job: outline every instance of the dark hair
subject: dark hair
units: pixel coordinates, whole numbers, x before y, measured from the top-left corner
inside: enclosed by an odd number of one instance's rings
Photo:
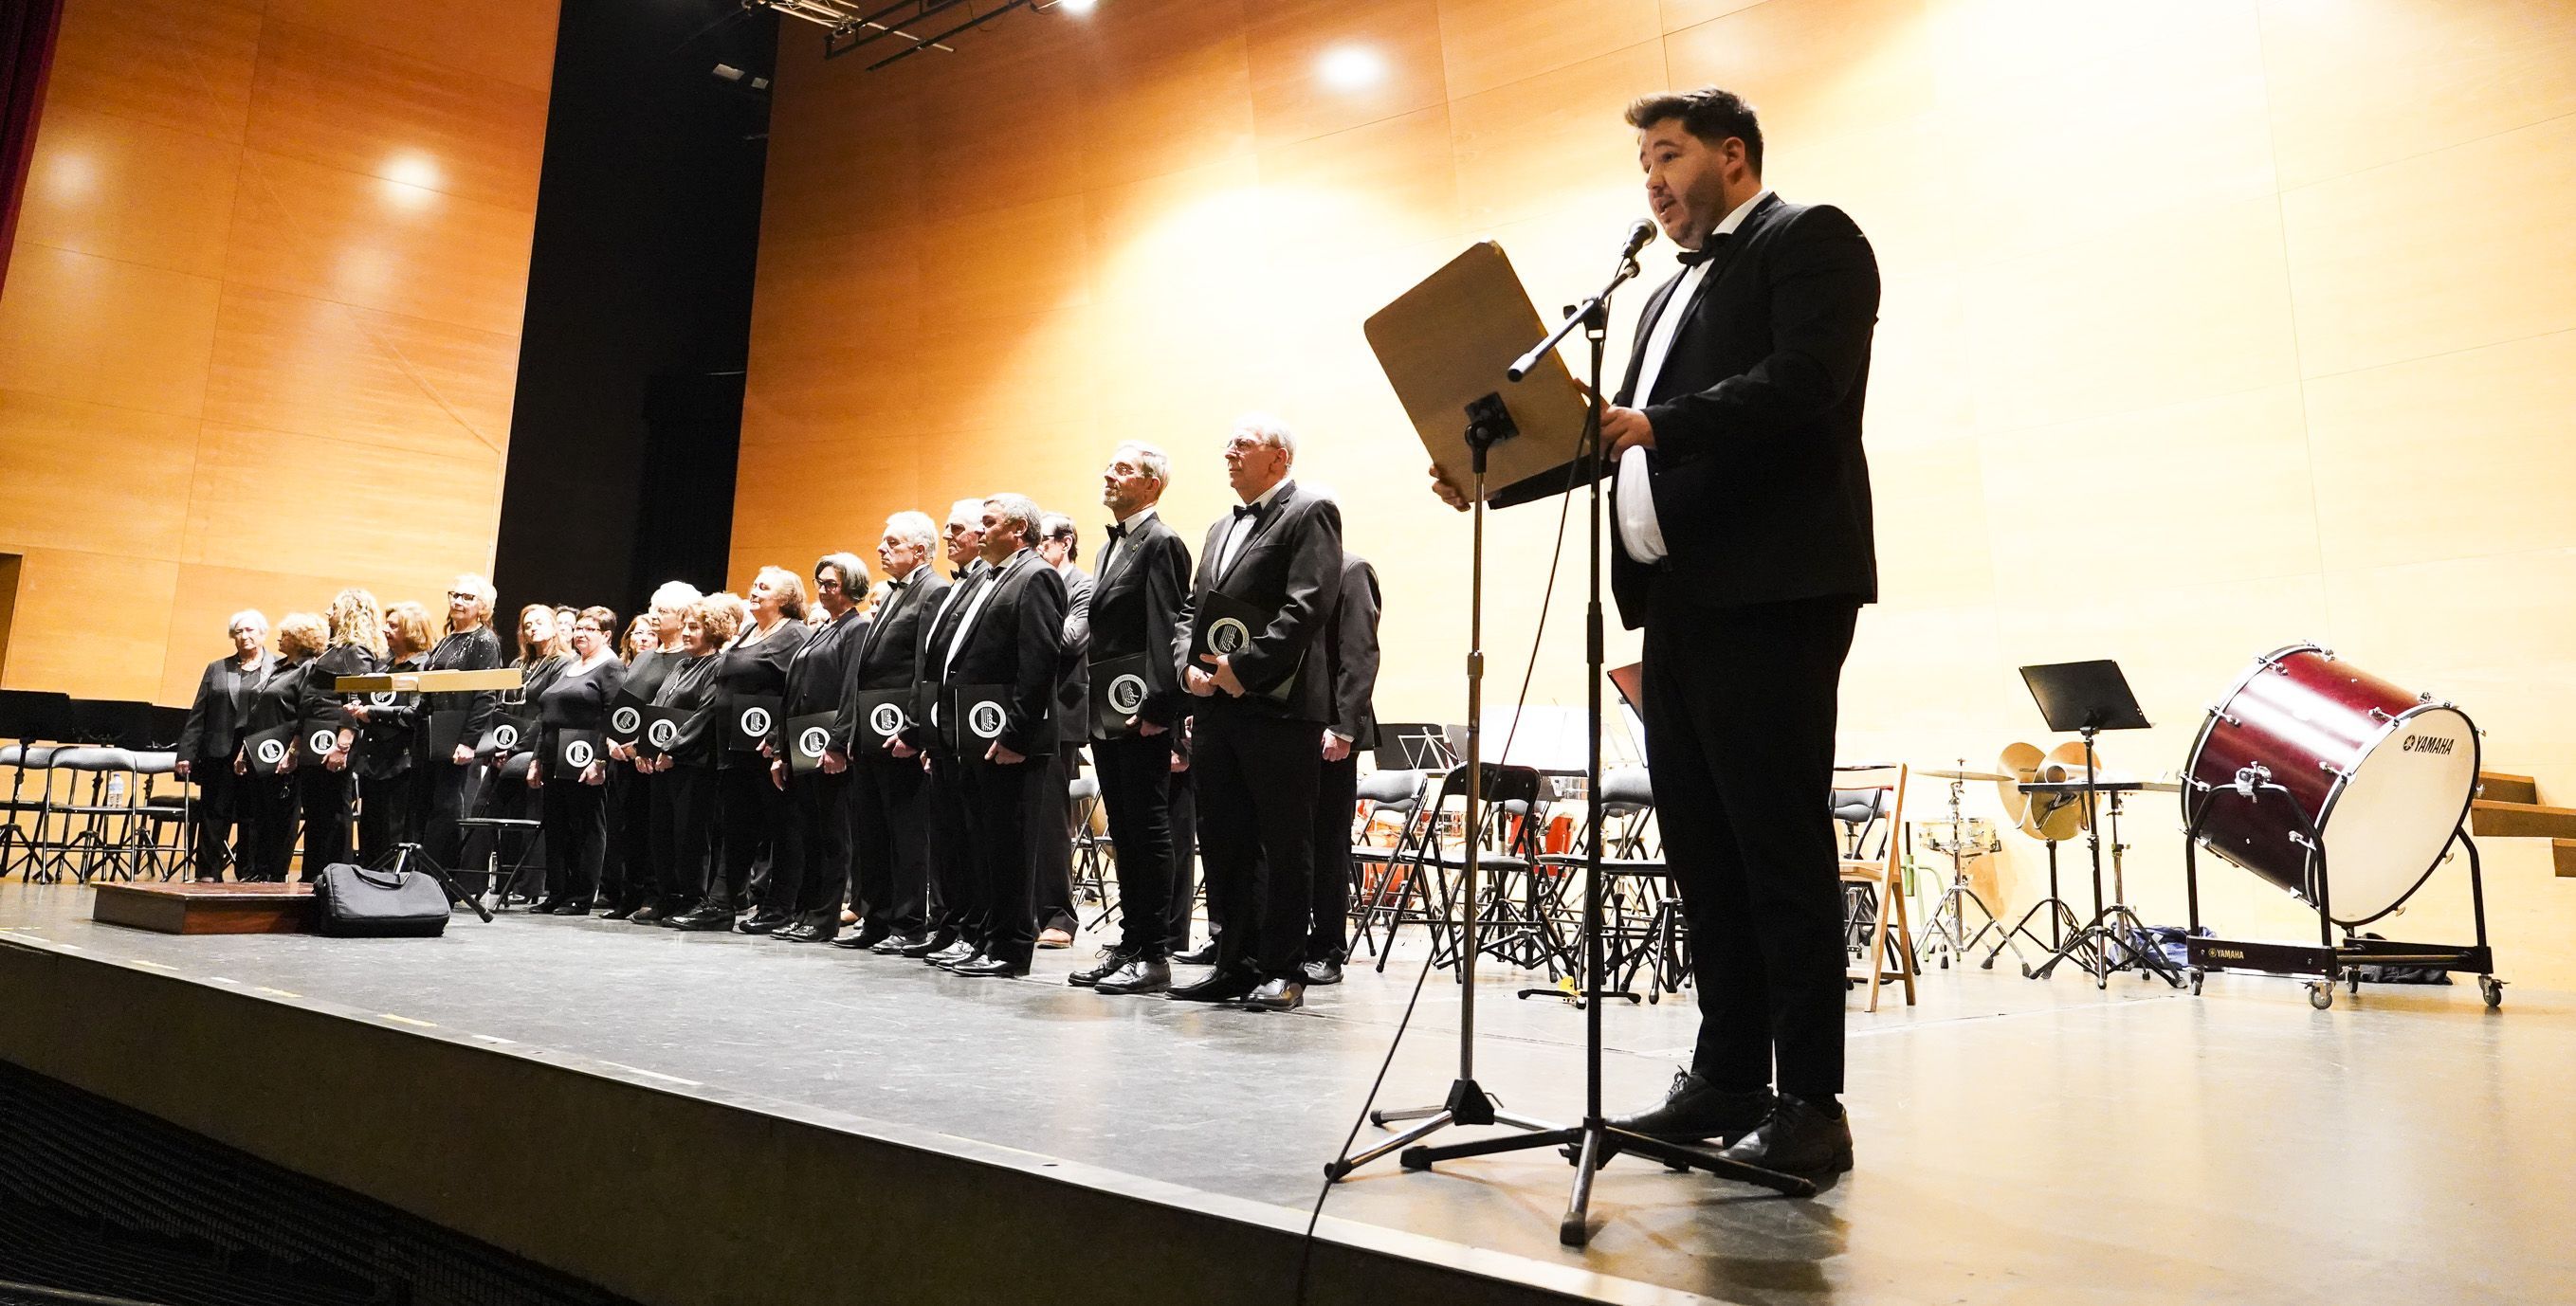
[[[1041,519],[1039,533],[1041,541],[1061,541],[1066,545],[1068,562],[1079,561],[1079,534],[1077,521],[1069,515],[1060,513],[1045,513]]]
[[[1730,137],[1743,140],[1749,169],[1758,176],[1762,167],[1764,147],[1757,111],[1737,94],[1715,87],[1704,87],[1684,93],[1667,92],[1641,97],[1629,103],[1624,118],[1630,126],[1641,130],[1669,119],[1678,119],[1686,131],[1714,147]]]

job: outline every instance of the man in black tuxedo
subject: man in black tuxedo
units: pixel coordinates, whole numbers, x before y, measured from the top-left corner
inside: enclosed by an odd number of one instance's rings
[[[1159,992],[1169,989],[1168,917],[1175,879],[1170,802],[1173,746],[1186,706],[1181,676],[1190,597],[1190,554],[1177,532],[1160,519],[1157,505],[1169,481],[1169,456],[1153,445],[1131,442],[1118,445],[1103,473],[1103,501],[1113,517],[1091,602],[1088,659],[1105,705],[1102,715],[1083,707],[1119,875],[1121,937],[1095,964],[1071,974],[1068,982],[1113,995]],[[1101,668],[1142,658],[1132,683]]]
[[[1047,801],[1049,825],[1066,831],[1063,840],[1041,839],[1038,878],[1040,948],[1069,947],[1080,925],[1071,881],[1075,807],[1070,795],[1071,782],[1081,773],[1083,743],[1088,738],[1090,613],[1096,579],[1078,565],[1080,550],[1077,523],[1067,514],[1049,512],[1043,515],[1036,547],[1041,557],[1067,584],[1068,604],[1056,713],[1058,744],[1051,761]]]
[[[851,899],[861,919],[856,933],[834,941],[835,946],[892,954],[927,941],[928,813],[922,795],[928,781],[919,751],[902,740],[903,708],[896,708],[895,731],[887,735],[861,708],[861,695],[913,689],[917,654],[927,628],[926,615],[939,611],[950,583],[930,561],[937,544],[936,529],[927,514],[906,511],[888,517],[877,551],[888,580],[851,658],[825,770],[846,769],[852,779]]]
[[[1320,651],[1326,615],[1337,591],[1342,563],[1340,514],[1332,499],[1301,492],[1289,475],[1295,452],[1295,435],[1275,418],[1250,414],[1239,420],[1224,450],[1229,482],[1242,503],[1211,526],[1200,559],[1188,625],[1208,619],[1209,598],[1220,594],[1244,603],[1265,619],[1232,649],[1207,652],[1184,672],[1186,690],[1197,697],[1192,753],[1211,912],[1223,922],[1212,976],[1169,993],[1174,999],[1236,1003],[1253,1009],[1288,1010],[1303,1005],[1302,962],[1313,871],[1313,828],[1319,779],[1315,742],[1331,717],[1330,682]]]
[[[960,939],[973,950],[946,967],[962,976],[1011,977],[1027,974],[1035,944],[1037,839],[1060,834],[1045,827],[1043,793],[1056,740],[1054,714],[1067,602],[1064,580],[1032,548],[1040,513],[1026,496],[1000,493],[985,500],[980,554],[986,565],[941,612],[928,643],[940,696],[933,723],[956,743],[957,775],[966,813],[967,903],[959,918]],[[988,731],[960,697],[976,687],[1002,690],[1000,720]]]
[[[837,715],[848,680],[851,657],[869,632],[870,622],[858,610],[868,584],[868,570],[854,554],[836,551],[815,564],[816,601],[825,619],[790,656],[780,708],[763,751],[771,758],[772,782],[789,793],[795,830],[776,837],[794,837],[803,855],[777,860],[792,871],[770,876],[766,901],[751,924],[766,915],[779,923],[769,932],[773,939],[791,942],[829,942],[838,935],[840,906],[850,876],[850,775],[828,754],[817,769],[798,776],[789,759],[788,721],[828,711]]]
[[[1613,1123],[1658,1137],[1724,1140],[1730,1157],[1778,1170],[1813,1173],[1849,1169],[1852,1140],[1842,1109],[1844,956],[1835,844],[1819,812],[1831,788],[1839,675],[1861,606],[1877,598],[1871,508],[1861,424],[1880,280],[1868,239],[1839,209],[1785,202],[1762,185],[1763,144],[1756,113],[1733,93],[1713,88],[1647,97],[1630,106],[1650,205],[1660,229],[1684,250],[1682,271],[1649,298],[1619,398],[1603,420],[1617,537],[1610,578],[1625,625],[1644,628],[1644,718],[1660,828],[1691,926],[1693,969],[1703,1021],[1693,1060],[1660,1106]],[[1463,507],[1458,489],[1443,482],[1442,496]]]
[[[941,966],[968,959],[975,951],[972,942],[962,938],[962,917],[972,900],[971,861],[967,846],[967,815],[958,759],[931,720],[946,650],[934,655],[930,644],[949,605],[962,602],[969,582],[986,569],[981,557],[983,499],[961,499],[952,504],[943,532],[946,559],[952,570],[940,607],[924,615],[914,656],[915,699],[902,742],[920,759],[927,780],[922,805],[925,812],[929,871],[928,923],[925,936],[899,952]]]
[[[1352,868],[1351,842],[1357,797],[1359,756],[1378,744],[1373,698],[1379,665],[1378,627],[1382,594],[1376,572],[1364,557],[1345,551],[1333,604],[1327,615],[1323,647],[1325,669],[1331,683],[1331,717],[1321,736],[1321,769],[1314,830],[1315,857],[1309,930],[1300,974],[1307,984],[1339,984],[1348,954],[1347,917]]]

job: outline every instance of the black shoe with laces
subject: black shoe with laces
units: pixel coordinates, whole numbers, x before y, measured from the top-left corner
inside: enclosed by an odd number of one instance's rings
[[[1122,947],[1109,947],[1101,950],[1094,964],[1072,972],[1067,979],[1068,984],[1079,987],[1092,987],[1101,980],[1119,971],[1135,958],[1135,954]]]
[[[1663,1102],[1654,1107],[1607,1122],[1616,1128],[1672,1142],[1697,1142],[1716,1138],[1723,1144],[1732,1143],[1761,1125],[1774,1108],[1775,1098],[1770,1089],[1722,1090],[1692,1070],[1678,1070]]]
[[[1817,1105],[1783,1093],[1764,1122],[1720,1153],[1727,1159],[1782,1173],[1806,1176],[1833,1174],[1850,1170],[1853,1165],[1853,1146],[1847,1113],[1828,1114]]]

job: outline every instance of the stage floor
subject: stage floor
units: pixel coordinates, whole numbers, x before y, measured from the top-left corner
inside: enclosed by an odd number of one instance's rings
[[[1389,1157],[1336,1188],[1326,1213],[1737,1303],[2344,1303],[2360,1299],[2514,1303],[2569,1300],[2576,1279],[2576,1147],[2560,1110],[2576,1054],[2576,998],[2513,988],[2501,1013],[2483,1010],[2474,987],[2368,990],[2319,1013],[2293,982],[2215,976],[2199,999],[2126,975],[2101,994],[2080,974],[2036,983],[2004,969],[1931,972],[1916,1007],[1850,1012],[1850,1093],[1860,1168],[1812,1201],[1794,1201],[1631,1160],[1615,1163],[1597,1186],[1593,1246],[1578,1253],[1555,1240],[1570,1168],[1549,1153],[1456,1162],[1433,1174],[1404,1174]],[[807,1104],[1282,1207],[1308,1207],[1394,1031],[1419,965],[1403,951],[1383,976],[1362,967],[1294,1015],[1240,1014],[1149,998],[1105,999],[1062,983],[1093,947],[1043,953],[1027,981],[961,980],[914,962],[737,935],[688,934],[593,919],[459,917],[444,941],[338,941],[306,936],[165,936],[91,923],[86,889],[0,884],[0,927],[12,938],[212,984],[319,999],[522,1052],[561,1052],[645,1074],[676,1091]],[[1560,1121],[1580,1114],[1582,1013],[1559,1001],[1513,997],[1532,976],[1489,966],[1481,987],[1479,1078],[1515,1111]],[[1614,1110],[1654,1099],[1687,1052],[1694,1012],[1669,998],[1660,1007],[1610,1008],[1605,1076]],[[1459,990],[1441,975],[1430,982],[1380,1104],[1436,1101],[1454,1072]]]

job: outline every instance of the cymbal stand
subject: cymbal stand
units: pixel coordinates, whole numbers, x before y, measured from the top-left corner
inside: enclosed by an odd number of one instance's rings
[[[1981,965],[1990,970],[1996,955],[2009,946],[2018,960],[2028,964],[2011,935],[1973,887],[1965,873],[1966,826],[1963,814],[1964,777],[1949,781],[1950,843],[1949,856],[1953,863],[1953,878],[1942,894],[1918,956],[1918,968],[1935,960],[1945,970],[1954,956],[1963,963],[1991,931],[2001,936],[1996,949]],[[1966,929],[1966,905],[1973,904],[1986,922],[1971,934]],[[1959,770],[1966,770],[1966,760],[1960,759]]]
[[[2026,976],[2045,979],[2060,962],[2072,957],[2095,978],[2097,989],[2106,988],[2109,975],[2116,970],[2136,968],[2153,973],[2177,989],[2184,986],[2182,971],[2162,955],[2141,949],[2136,942],[2143,934],[2143,923],[2122,900],[2117,865],[2123,845],[2119,843],[2117,821],[2121,801],[2118,791],[2111,791],[2109,823],[2112,830],[2114,881],[2109,901],[2102,896],[2102,822],[2096,819],[2097,791],[2089,786],[2083,792],[2096,912],[2059,950],[2034,968],[2025,967]],[[2082,731],[2085,751],[2085,773],[2087,786],[2098,783],[2100,773],[2094,747],[2095,731],[2089,727]],[[2118,960],[2125,953],[2129,961]]]

